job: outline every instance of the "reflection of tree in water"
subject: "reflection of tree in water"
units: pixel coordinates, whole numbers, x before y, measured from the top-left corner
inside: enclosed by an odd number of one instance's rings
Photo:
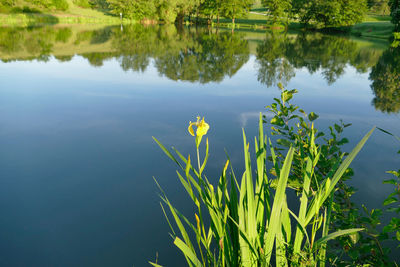
[[[144,27],[140,25],[135,25],[130,27],[125,28],[123,32],[117,32],[113,41],[114,45],[120,55],[119,60],[121,65],[124,70],[144,71],[149,63],[149,58],[153,58],[157,69],[159,73],[173,80],[180,80],[205,83],[215,81],[221,81],[225,75],[233,76],[249,58],[249,50],[247,41],[243,40],[240,35],[233,35],[230,33],[210,34],[205,30],[196,31],[184,30],[178,33],[174,26],[164,27]]]
[[[82,57],[87,59],[91,65],[95,67],[99,67],[103,66],[105,60],[109,59],[114,57],[114,53],[110,52],[100,52],[96,53],[89,53],[81,54]]]
[[[369,78],[372,82],[371,87],[376,97],[372,100],[372,103],[378,110],[389,113],[396,113],[400,111],[400,49],[396,48],[390,48],[383,53],[378,62],[372,69]]]
[[[287,35],[277,33],[267,34],[266,38],[257,48],[257,62],[259,66],[258,75],[258,81],[270,87],[279,82],[280,82],[286,86],[290,79],[295,76],[295,71],[293,66],[289,62],[285,54],[288,48],[286,46],[290,44]]]
[[[15,60],[21,58],[25,60],[35,59],[47,61],[52,53],[57,55],[57,59],[63,62],[71,59],[75,50],[86,51],[97,50],[102,52],[81,52],[81,56],[87,59],[94,66],[102,66],[105,60],[116,58],[124,71],[145,71],[152,60],[160,75],[166,76],[170,79],[205,83],[222,80],[227,76],[232,77],[249,60],[249,46],[242,33],[221,32],[217,34],[205,28],[182,28],[178,30],[174,25],[164,26],[147,26],[136,24],[123,27],[108,27],[101,29],[93,30],[47,27],[19,28],[0,28],[0,55],[7,55],[3,61]],[[377,62],[381,52],[374,49],[362,48],[355,42],[347,38],[320,34],[283,34],[274,32],[267,34],[265,40],[257,46],[258,80],[269,87],[278,82],[286,84],[295,76],[296,69],[305,68],[311,73],[320,72],[328,83],[334,83],[344,72],[346,66],[350,65],[354,67],[360,72],[365,72]],[[70,52],[64,53],[64,47]]]
[[[195,37],[195,43],[191,46],[186,47],[182,50],[175,53],[169,53],[168,51],[156,58],[155,63],[157,68],[161,74],[166,76],[172,80],[197,81],[204,83],[215,81],[222,81],[226,75],[231,77],[249,60],[249,50],[247,41],[243,40],[239,35],[233,35],[227,32],[216,34],[200,34]]]
[[[30,56],[29,58],[24,58],[24,60],[33,59],[41,61],[48,61],[53,50],[54,44],[58,42],[65,43],[68,41],[72,34],[71,30],[68,28],[54,28],[50,26],[46,27],[12,28],[4,27],[0,27],[0,53],[10,54],[22,52],[27,52]]]
[[[295,76],[295,69],[306,68],[311,74],[320,71],[328,84],[334,83],[340,76],[344,74],[346,65],[350,65],[357,69],[358,72],[366,72],[376,61],[380,53],[372,49],[363,49],[359,47],[357,43],[347,38],[337,36],[318,34],[300,34],[293,38],[280,34],[270,34],[265,40],[257,49],[257,61],[260,67],[258,77],[260,82],[264,83],[269,87],[278,82],[286,83]]]

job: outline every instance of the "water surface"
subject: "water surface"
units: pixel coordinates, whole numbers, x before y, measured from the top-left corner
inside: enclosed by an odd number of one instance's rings
[[[281,82],[289,89],[299,89],[294,101],[306,111],[318,113],[317,127],[323,129],[340,120],[354,124],[343,133],[351,142],[345,147],[348,151],[374,124],[400,136],[400,93],[399,84],[400,52],[389,48],[388,42],[319,34],[276,33],[212,30],[201,28],[149,27],[135,26],[99,28],[94,26],[60,27],[0,28],[0,213],[0,266],[145,266],[147,261],[156,259],[165,266],[180,266],[184,259],[173,245],[159,203],[158,191],[152,177],[156,177],[172,202],[189,217],[193,211],[184,192],[175,175],[175,166],[164,155],[151,138],[155,136],[167,146],[175,146],[184,154],[194,155],[194,141],[187,131],[188,122],[198,115],[205,116],[211,127],[208,136],[211,147],[207,175],[215,182],[225,161],[224,148],[228,151],[238,173],[243,167],[241,128],[245,126],[248,137],[256,134],[258,114],[280,94],[275,84]],[[390,177],[385,171],[399,168],[399,143],[380,132],[375,132],[353,164],[355,175],[350,183],[358,189],[353,200],[372,208],[379,207],[391,189],[390,185],[382,185],[383,180]]]

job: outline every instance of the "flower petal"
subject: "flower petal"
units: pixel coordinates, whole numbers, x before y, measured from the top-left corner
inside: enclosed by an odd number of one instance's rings
[[[197,129],[196,134],[197,136],[201,136],[206,135],[210,127],[209,126],[205,121],[204,123],[204,117],[203,120],[197,125]]]
[[[196,122],[189,122],[189,126],[188,129],[189,133],[193,136],[195,136],[193,128],[193,125],[196,125]]]

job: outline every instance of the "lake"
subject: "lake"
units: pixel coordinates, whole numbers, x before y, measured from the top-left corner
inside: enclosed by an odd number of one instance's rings
[[[259,114],[281,93],[276,84],[280,81],[287,89],[299,89],[292,101],[308,112],[312,111],[320,115],[315,126],[324,130],[340,120],[353,125],[342,134],[351,141],[344,147],[348,151],[375,125],[400,136],[400,88],[399,84],[400,52],[390,48],[387,41],[314,33],[267,33],[259,31],[222,30],[192,27],[152,26],[131,25],[104,28],[89,25],[76,27],[50,26],[19,28],[0,27],[0,224],[0,266],[145,266],[149,260],[168,266],[181,266],[185,260],[170,239],[168,225],[161,210],[159,192],[153,177],[160,183],[171,201],[190,218],[194,220],[194,211],[175,173],[176,167],[164,154],[153,140],[152,135],[168,147],[174,146],[184,154],[195,156],[195,142],[187,131],[188,123],[203,115],[209,124],[210,159],[205,174],[215,183],[226,160],[225,148],[235,169],[239,174],[244,168],[241,129],[245,128],[249,141],[256,135]],[[392,177],[384,171],[399,169],[400,145],[394,138],[376,130],[352,165],[356,175],[349,183],[358,189],[352,200],[376,209],[392,190],[391,185],[383,185],[382,181]]]

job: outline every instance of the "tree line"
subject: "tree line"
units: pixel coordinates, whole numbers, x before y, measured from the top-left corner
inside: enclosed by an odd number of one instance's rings
[[[76,5],[85,8],[99,9],[115,15],[140,21],[164,22],[168,24],[175,23],[183,23],[185,18],[189,20],[200,18],[204,18],[208,21],[217,20],[221,17],[231,19],[234,24],[236,18],[244,18],[248,15],[255,0],[71,0]],[[262,6],[261,10],[272,23],[285,22],[292,20],[298,21],[304,25],[310,25],[320,27],[332,27],[349,26],[362,21],[367,12],[373,12],[377,14],[392,15],[392,22],[398,27],[400,19],[400,0],[258,0],[258,5]],[[67,0],[1,0],[0,5],[0,12],[6,13],[14,11],[31,12],[46,10],[68,10],[69,5]]]
[[[261,0],[261,4],[265,9],[272,22],[285,22],[291,19],[297,20],[306,25],[312,24],[325,27],[348,26],[362,21],[365,14],[369,11],[381,14],[390,14],[389,0]],[[122,14],[127,17],[139,20],[147,19],[167,22],[165,23],[182,22],[185,17],[190,20],[193,16],[206,18],[210,21],[215,19],[219,22],[219,17],[230,18],[234,24],[236,18],[244,18],[249,12],[255,0],[103,0],[107,2],[111,12],[117,15]],[[396,0],[390,0],[390,2],[396,2]],[[89,0],[80,0],[83,1],[91,1]]]

